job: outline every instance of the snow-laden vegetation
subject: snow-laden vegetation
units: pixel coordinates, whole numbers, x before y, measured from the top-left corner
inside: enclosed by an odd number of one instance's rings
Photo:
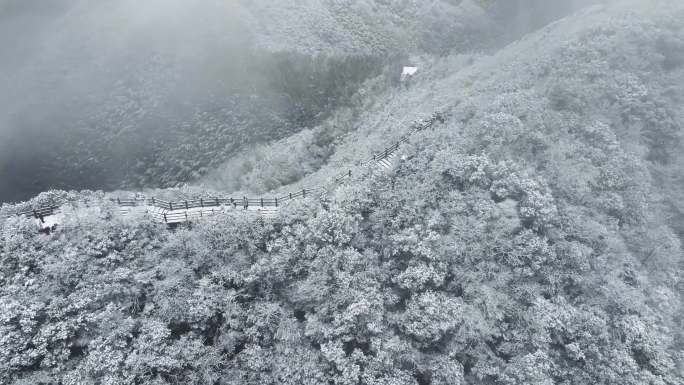
[[[440,111],[447,121],[411,138],[394,173],[385,174],[355,167],[352,180],[321,200],[308,198],[283,207],[280,216],[269,223],[239,215],[216,217],[173,231],[145,219],[121,220],[107,204],[97,214],[79,216],[51,235],[38,234],[29,218],[0,219],[0,382],[12,384],[60,383],[67,384],[433,384],[681,384],[684,380],[683,276],[684,196],[682,136],[684,87],[684,5],[677,1],[627,1],[591,9],[547,27],[491,55],[460,55],[422,60],[421,72],[407,89],[379,89],[366,82],[368,100],[359,95],[324,124],[231,160],[217,175],[244,166],[242,179],[224,178],[230,188],[262,191],[322,180],[398,138],[413,120]],[[78,193],[62,197],[78,204]],[[102,197],[86,194],[91,204]],[[304,163],[307,172],[292,171]],[[53,193],[36,198],[50,200]]]

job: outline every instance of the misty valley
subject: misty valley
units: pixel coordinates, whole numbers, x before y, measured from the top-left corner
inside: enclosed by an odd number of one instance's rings
[[[142,63],[139,68],[127,68],[125,73],[120,73],[93,96],[83,99],[78,95],[67,101],[59,97],[46,102],[55,110],[24,111],[11,117],[9,137],[3,144],[4,163],[1,176],[3,180],[1,200],[8,201],[26,199],[50,188],[107,190],[173,187],[195,181],[250,144],[272,142],[321,123],[336,109],[349,106],[356,91],[366,79],[380,75],[383,70],[383,59],[369,56],[314,57],[292,54],[266,54],[243,57],[244,63],[233,63],[230,57],[210,58],[212,68],[200,67],[192,69],[204,78],[174,79],[174,69],[167,69],[163,61]],[[228,78],[210,77],[219,72]],[[249,54],[230,52],[237,55]]]

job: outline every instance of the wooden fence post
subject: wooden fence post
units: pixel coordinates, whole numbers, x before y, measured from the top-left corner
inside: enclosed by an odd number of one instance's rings
[[[247,197],[243,197],[243,199],[244,209],[248,209],[249,205],[249,201],[248,201]]]
[[[169,209],[172,210],[173,210],[173,203],[171,202],[169,202]]]
[[[155,198],[154,197],[151,198],[152,202],[153,207],[156,203],[155,200]]]
[[[185,202],[185,207],[187,211],[189,208],[187,199]]]
[[[167,216],[167,214],[165,213],[163,213],[164,222],[167,223],[168,223]]]
[[[292,194],[290,191],[289,195],[289,199],[292,200]]]
[[[277,209],[278,205],[278,199],[276,196],[275,201],[275,206]]]
[[[264,207],[264,200],[262,196],[261,201],[261,207]]]
[[[118,198],[117,196],[117,202],[120,207],[121,204],[120,198]]]
[[[352,176],[352,170],[350,169],[348,174],[351,179]]]
[[[217,207],[221,204],[219,204],[219,199],[218,197],[214,198],[216,199],[216,205]],[[231,201],[232,203],[232,199],[231,197]]]
[[[302,192],[303,198],[307,197],[306,196],[306,189],[303,189]]]

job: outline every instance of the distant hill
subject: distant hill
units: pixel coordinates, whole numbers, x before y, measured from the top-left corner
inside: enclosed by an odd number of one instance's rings
[[[443,54],[455,49],[463,50],[485,47],[493,36],[486,36],[492,25],[479,1],[447,1],[443,0],[433,1],[428,4],[421,2],[340,1],[320,0],[307,0],[296,2],[247,1],[241,3],[252,16],[254,23],[251,29],[255,34],[257,44],[272,50],[295,50],[307,53],[329,52],[342,53],[372,53],[422,50],[426,52]]]
[[[435,0],[426,2],[408,1],[347,1],[325,0],[279,1],[258,0],[239,2],[247,17],[249,29],[253,34],[255,44],[270,50],[291,50],[307,53],[335,53],[422,52],[439,55],[476,50],[488,50],[510,42],[551,22],[589,5],[604,2],[608,0]]]

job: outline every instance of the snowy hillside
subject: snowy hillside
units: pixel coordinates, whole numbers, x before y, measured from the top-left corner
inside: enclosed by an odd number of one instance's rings
[[[244,8],[253,15],[256,23],[251,29],[256,32],[256,40],[258,44],[273,50],[296,50],[309,53],[326,52],[391,52],[420,49],[436,53],[444,53],[457,48],[461,50],[472,48],[477,43],[481,49],[488,43],[485,35],[491,24],[480,2],[472,0],[458,1],[433,1],[428,4],[411,1],[390,1],[386,2],[314,0],[294,2],[259,1],[243,1]],[[481,35],[476,40],[472,34],[476,32]]]
[[[264,0],[239,2],[244,13],[251,15],[247,19],[257,45],[273,50],[292,50],[309,53],[328,52],[341,53],[414,52],[418,51],[439,55],[476,50],[489,50],[494,46],[509,42],[546,24],[591,4],[604,2],[608,0],[452,0],[411,1],[399,0],[380,1],[308,0],[275,2]]]
[[[431,56],[420,50],[409,60],[420,68],[410,83],[389,86],[384,75],[362,78],[345,103],[318,121],[282,139],[249,147],[207,173],[200,183],[167,194],[280,194],[326,183],[328,190],[289,201],[269,221],[234,210],[171,229],[146,215],[122,217],[108,193],[47,192],[22,205],[2,205],[0,219],[0,384],[330,384],[341,385],[554,384],[677,385],[684,382],[684,251],[684,141],[684,3],[677,0],[626,0],[590,7],[529,34],[495,52]],[[382,15],[393,6],[405,5],[384,33],[371,33],[382,47],[415,40],[412,9],[426,9],[416,2],[377,1],[369,10],[327,8],[348,2],[306,0],[287,7],[282,19],[302,18],[303,28],[288,29],[287,23],[263,27],[276,48],[305,38],[316,52],[341,41],[341,50],[364,46],[368,22],[357,14]],[[64,216],[64,224],[48,234],[38,234],[32,218],[2,215],[58,202],[79,215]],[[397,142],[392,163],[380,169],[361,162]],[[283,6],[257,0],[248,11],[274,20]],[[473,2],[442,1],[447,16]],[[350,172],[339,185],[327,182],[342,172]],[[418,131],[419,120],[430,118],[433,123]],[[333,29],[315,28],[314,19]],[[340,20],[357,23],[347,29]]]

